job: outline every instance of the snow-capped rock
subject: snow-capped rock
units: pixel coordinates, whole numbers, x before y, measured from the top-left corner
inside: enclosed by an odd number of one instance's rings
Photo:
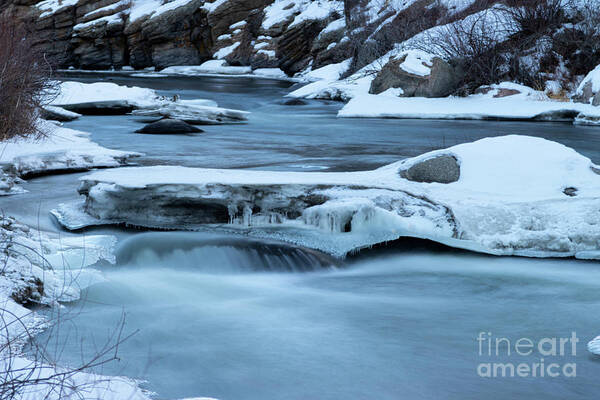
[[[245,122],[248,118],[249,112],[242,111],[217,107],[215,102],[204,100],[177,100],[173,101],[165,101],[159,102],[154,105],[131,111],[133,115],[145,117],[171,118],[183,121],[190,124],[197,124],[208,125]]]
[[[575,92],[573,97],[574,101],[580,102],[596,106],[600,106],[600,64],[596,68],[589,72],[580,84]]]
[[[165,167],[128,168],[96,172],[83,178],[80,191],[85,197],[84,203],[62,205],[53,213],[64,226],[73,229],[99,224],[128,224],[149,227],[195,229],[204,224],[232,224],[256,231],[261,227],[290,226],[302,229],[289,234],[278,233],[278,238],[293,241],[341,256],[354,249],[405,236],[426,238],[460,248],[500,255],[519,255],[539,257],[559,257],[600,258],[600,177],[591,161],[565,146],[542,139],[523,136],[506,136],[486,139],[429,153],[370,171],[349,173],[240,171]],[[454,158],[460,167],[459,179],[451,183],[430,183],[412,182],[402,177],[402,172],[441,156]]]
[[[68,81],[60,83],[57,96],[51,98],[50,106],[57,106],[70,111],[82,114],[126,114],[137,108],[152,106],[165,101],[165,99],[160,99],[154,90],[144,88],[123,86],[108,82],[84,83]]]
[[[115,167],[124,165],[132,158],[140,155],[139,153],[107,149],[91,141],[88,133],[57,126],[49,122],[40,121],[40,126],[43,133],[42,137],[38,139],[32,138],[18,138],[2,143],[3,150],[0,156],[0,163],[4,171],[15,177],[25,177],[40,174],[46,174],[72,170],[73,171],[104,167]]]

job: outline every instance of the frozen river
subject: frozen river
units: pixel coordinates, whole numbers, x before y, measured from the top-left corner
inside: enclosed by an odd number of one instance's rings
[[[592,262],[489,257],[451,250],[415,241],[397,243],[394,248],[371,250],[341,262],[302,248],[215,233],[144,232],[102,227],[91,232],[115,234],[119,239],[117,266],[100,266],[108,280],[85,290],[83,300],[67,306],[68,321],[52,338],[59,362],[73,364],[105,342],[125,314],[125,333],[138,332],[120,346],[120,361],[103,366],[100,372],[140,378],[162,400],[206,395],[224,400],[337,399],[541,399],[592,399],[600,392],[600,361],[586,352],[585,343],[600,333],[600,265]],[[248,124],[202,127],[206,133],[187,136],[140,135],[132,133],[142,125],[130,116],[87,116],[65,126],[91,132],[93,140],[106,147],[142,152],[141,165],[167,164],[203,167],[311,171],[338,171],[370,169],[425,152],[489,136],[524,133],[564,143],[600,164],[600,130],[557,123],[336,119],[339,103],[314,101],[298,106],[282,105],[290,84],[275,81],[220,77],[151,79],[110,76],[116,83],[152,87],[164,95],[217,100],[220,106],[251,111]],[[77,174],[35,178],[24,186],[30,193],[0,199],[1,210],[43,230],[59,230],[47,212],[59,203],[77,198]],[[481,377],[488,364],[539,366],[537,376]],[[521,338],[534,343],[531,354],[520,355],[513,346]],[[565,337],[563,355],[546,353],[554,338],[558,344]],[[488,343],[500,338],[499,348],[488,351]],[[571,345],[572,332],[581,342]],[[88,76],[86,82],[99,80]]]

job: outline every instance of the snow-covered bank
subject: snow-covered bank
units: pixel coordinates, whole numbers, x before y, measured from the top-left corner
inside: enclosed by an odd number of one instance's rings
[[[94,168],[104,168],[121,166],[131,159],[140,155],[139,153],[108,149],[101,146],[91,141],[88,133],[61,127],[47,121],[39,121],[43,134],[42,138],[15,139],[1,143],[0,164],[5,172],[20,177],[73,170],[84,170]]]
[[[51,348],[46,355],[41,351],[26,355],[22,347],[43,329],[50,329],[61,321],[51,321],[24,307],[20,303],[36,303],[60,308],[59,302],[78,300],[80,290],[103,279],[98,272],[87,267],[101,260],[115,262],[111,250],[115,242],[115,238],[106,236],[71,237],[63,238],[53,237],[20,224],[13,219],[4,216],[0,230],[0,248],[5,256],[0,274],[0,387],[14,390],[10,398],[22,400],[48,399],[56,400],[88,398],[114,400],[120,399],[143,400],[150,399],[138,387],[136,383],[128,378],[100,376],[86,371],[77,371],[75,366],[63,367],[52,364]]]
[[[219,60],[209,60],[200,65],[194,66],[174,66],[168,67],[158,72],[146,74],[147,77],[176,76],[184,76],[188,77],[199,76],[217,76],[240,77],[270,79],[295,82],[300,80],[295,78],[289,77],[279,68],[259,68],[253,69],[248,66],[231,66],[224,60]]]
[[[59,95],[51,101],[52,105],[83,114],[132,114],[160,118],[164,117],[178,119],[194,124],[214,124],[237,123],[246,121],[249,113],[244,111],[221,108],[214,101],[201,99],[189,100],[181,100],[176,96],[172,98],[166,98],[158,95],[154,90],[145,88],[123,86],[112,83],[100,82],[88,84],[84,83],[67,81],[60,84]]]
[[[53,213],[65,227],[72,229],[101,224],[127,224],[146,227],[196,229],[206,224],[218,224],[250,230],[253,234],[276,237],[341,256],[352,250],[405,236],[426,238],[456,247],[493,254],[556,257],[600,258],[600,208],[600,169],[587,158],[560,144],[537,138],[511,135],[456,146],[392,164],[373,171],[345,173],[252,171],[248,170],[218,170],[171,167],[124,168],[97,172],[82,178],[80,191],[85,197],[85,203],[60,205]],[[274,233],[273,228],[285,228]]]
[[[484,95],[474,95],[466,97],[430,98],[406,98],[390,96],[365,94],[358,96],[350,100],[338,113],[338,117],[355,118],[359,117],[368,118],[432,119],[491,119],[514,120],[555,121],[566,121],[573,122],[577,119],[579,123],[584,124],[584,118],[600,117],[600,109],[587,104],[541,100],[537,100],[514,96],[502,98],[494,98]]]

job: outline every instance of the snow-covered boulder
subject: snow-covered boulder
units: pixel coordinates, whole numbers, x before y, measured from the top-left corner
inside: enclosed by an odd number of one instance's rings
[[[591,104],[595,106],[600,106],[600,65],[599,65],[587,75],[580,84],[574,94],[573,99],[575,101],[588,104]]]
[[[61,82],[59,96],[52,99],[51,105],[57,106],[84,114],[126,114],[130,113],[141,116],[149,117],[178,119],[193,124],[217,124],[246,121],[248,113],[243,111],[219,108],[214,101],[202,99],[188,100],[180,100],[177,96],[170,98],[158,96],[154,90],[145,88],[121,86],[113,83],[101,82],[89,84],[77,82]]]
[[[126,114],[137,108],[152,106],[157,102],[158,96],[153,90],[144,88],[123,86],[107,82],[100,82],[88,84],[84,83],[67,81],[60,84],[58,95],[51,100],[51,105],[59,107],[82,114]]]
[[[345,173],[256,171],[250,170],[220,170],[168,167],[127,168],[97,172],[82,178],[80,193],[86,197],[83,203],[61,205],[53,213],[65,227],[72,229],[101,224],[127,224],[149,227],[195,229],[204,224],[231,224],[249,229],[255,233],[263,227],[283,226],[297,228],[278,233],[276,237],[340,255],[352,250],[405,236],[426,238],[456,247],[494,254],[545,257],[561,257],[600,258],[600,177],[589,159],[560,144],[538,138],[511,135],[503,137],[489,138],[436,151],[370,171]],[[403,172],[439,157],[453,157],[461,170],[458,179],[443,179],[446,183],[414,182],[403,177]]]
[[[215,103],[209,100],[176,100],[174,101],[164,101],[132,111],[132,115],[155,118],[170,118],[180,120],[190,124],[209,125],[246,122],[249,112],[231,109],[217,107]]]
[[[379,94],[389,89],[400,89],[400,96],[407,97],[443,97],[449,95],[456,89],[461,77],[461,72],[440,58],[419,50],[407,50],[392,58],[381,69],[371,84],[370,94]]]

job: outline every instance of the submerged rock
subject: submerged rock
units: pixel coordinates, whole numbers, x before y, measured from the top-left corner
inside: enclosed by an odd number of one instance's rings
[[[434,182],[447,184],[458,181],[460,177],[460,167],[456,158],[450,155],[442,155],[416,163],[406,170],[400,171],[400,175],[404,178],[416,182],[421,182],[430,183]]]
[[[286,100],[282,102],[282,105],[291,106],[301,106],[309,104],[305,101],[301,99],[294,99],[296,98],[292,99]]]
[[[176,134],[199,133],[204,131],[198,128],[183,121],[175,119],[164,119],[157,122],[151,123],[136,131],[136,133],[155,134]]]

